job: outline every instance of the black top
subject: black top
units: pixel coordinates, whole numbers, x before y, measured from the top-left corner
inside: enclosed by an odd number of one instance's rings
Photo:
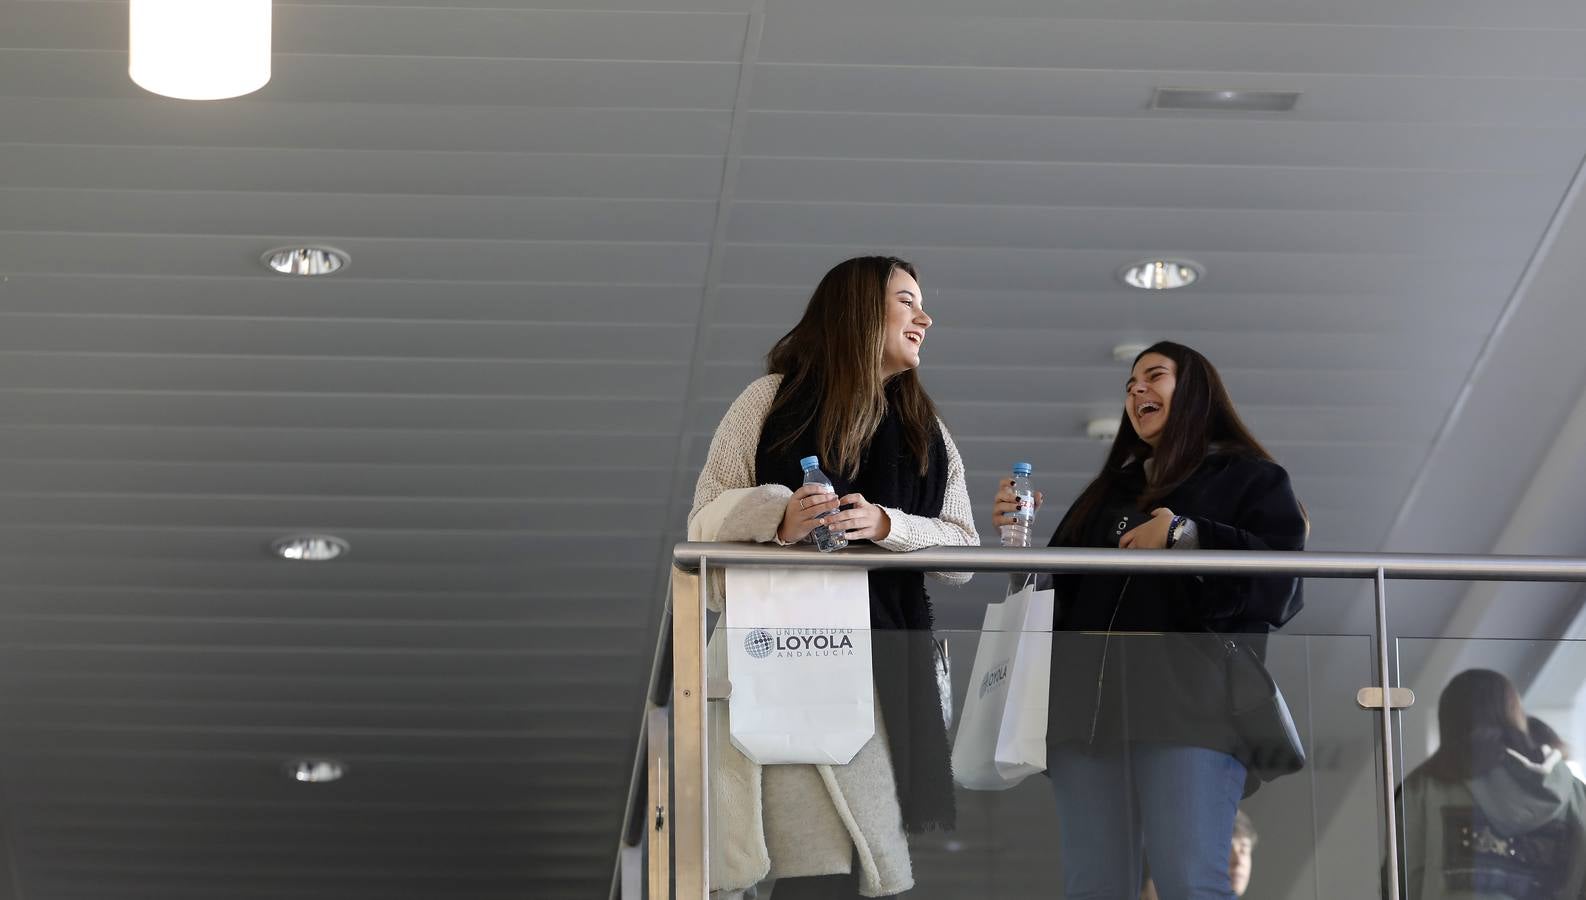
[[[1048,744],[1114,749],[1123,741],[1159,742],[1204,747],[1246,758],[1229,716],[1222,644],[1209,632],[1263,635],[1287,622],[1302,606],[1300,579],[1279,577],[1089,574],[1054,576],[1055,607]],[[1202,550],[1302,550],[1308,525],[1283,468],[1274,462],[1232,453],[1213,452],[1185,482],[1157,504],[1195,521]],[[1142,464],[1131,462],[1077,545],[1088,547],[1116,547],[1120,535],[1150,518],[1135,505],[1147,482]],[[1263,653],[1264,637],[1241,639]],[[1049,546],[1064,546],[1055,534]]]

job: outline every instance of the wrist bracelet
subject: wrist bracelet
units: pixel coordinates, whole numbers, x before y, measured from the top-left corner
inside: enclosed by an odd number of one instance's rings
[[[1165,542],[1165,549],[1172,549],[1179,539],[1185,522],[1185,516],[1176,515],[1171,518]]]

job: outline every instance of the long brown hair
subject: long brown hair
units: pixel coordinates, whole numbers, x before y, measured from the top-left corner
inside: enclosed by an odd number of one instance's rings
[[[1456,675],[1444,690],[1439,700],[1438,713],[1440,746],[1426,764],[1427,770],[1440,781],[1452,783],[1481,775],[1497,766],[1511,747],[1535,761],[1540,761],[1518,690],[1507,677],[1493,670],[1471,668]]]
[[[1066,543],[1080,543],[1087,527],[1130,460],[1154,459],[1152,475],[1144,493],[1136,500],[1141,511],[1152,508],[1195,472],[1214,443],[1223,451],[1271,461],[1272,457],[1242,422],[1216,368],[1204,355],[1182,344],[1161,340],[1135,356],[1134,365],[1147,354],[1159,354],[1172,360],[1176,367],[1176,382],[1166,422],[1155,449],[1138,435],[1125,408],[1117,434],[1100,472],[1082,492],[1065,519],[1060,539]]]
[[[914,370],[909,369],[886,380],[882,375],[888,282],[894,269],[919,279],[913,264],[895,257],[872,256],[849,259],[833,267],[817,285],[799,322],[773,346],[767,356],[767,372],[784,376],[772,414],[798,396],[812,393],[819,401],[811,406],[811,415],[772,446],[785,449],[812,428],[823,467],[850,477],[856,477],[864,451],[885,416],[891,401],[906,436],[906,443],[918,461],[921,475],[928,469],[929,447],[937,432],[937,411]]]

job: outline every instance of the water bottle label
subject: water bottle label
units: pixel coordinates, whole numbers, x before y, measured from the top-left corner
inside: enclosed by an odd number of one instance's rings
[[[1012,517],[1026,520],[1033,519],[1034,513],[1034,499],[1033,494],[1025,493],[1016,494],[1016,507],[1010,514]]]

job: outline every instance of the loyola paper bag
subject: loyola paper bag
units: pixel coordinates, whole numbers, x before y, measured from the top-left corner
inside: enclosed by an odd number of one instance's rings
[[[869,740],[875,731],[874,692],[871,656],[868,576],[861,570],[792,569],[729,567],[726,571],[725,617],[729,676],[732,687],[729,704],[732,743],[750,759],[759,764],[847,764]]]
[[[970,686],[951,755],[955,782],[972,790],[1004,790],[1045,769],[1054,594],[1052,590],[1034,591],[1032,581],[1000,603],[989,604],[972,670]]]

